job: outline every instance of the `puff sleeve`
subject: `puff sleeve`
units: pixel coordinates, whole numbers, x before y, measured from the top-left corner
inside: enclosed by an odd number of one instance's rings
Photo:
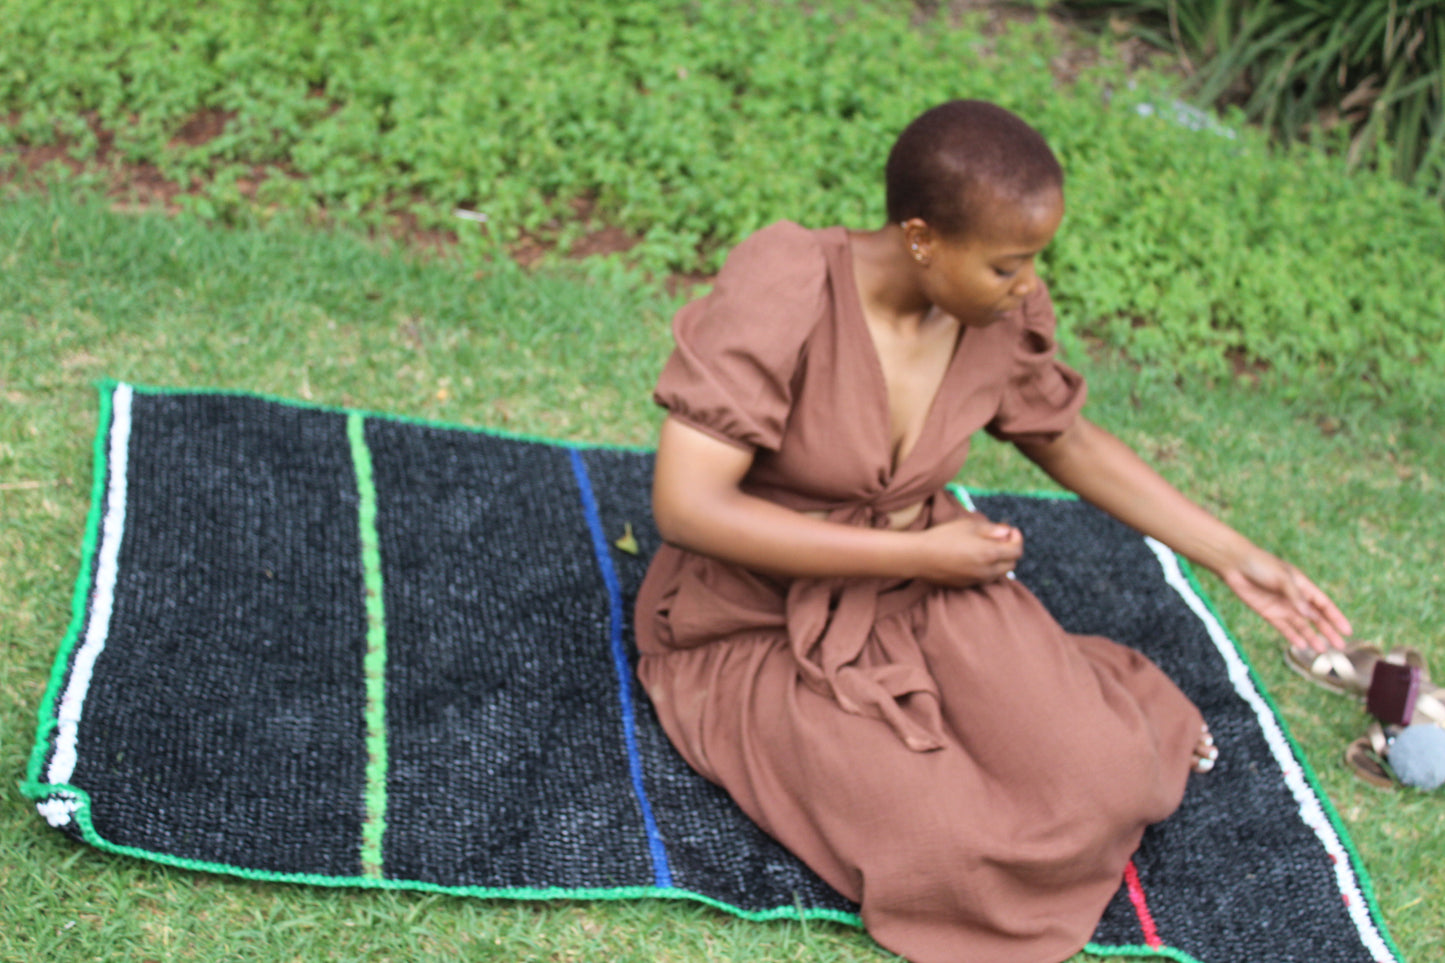
[[[793,402],[794,383],[805,360],[807,338],[827,310],[827,263],[822,249],[811,231],[789,222],[779,222],[752,235],[731,252],[710,294],[681,308],[673,320],[674,349],[664,367],[652,397],[674,417],[714,437],[739,447],[778,450]]]
[[[1056,318],[1046,286],[1041,282],[1020,308],[1021,318],[1011,360],[1011,370],[995,415],[985,427],[995,437],[1008,441],[1053,440],[1072,424],[1085,401],[1087,385],[1080,374],[1057,359]]]

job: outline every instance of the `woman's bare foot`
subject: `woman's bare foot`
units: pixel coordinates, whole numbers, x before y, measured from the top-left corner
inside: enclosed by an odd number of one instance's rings
[[[1219,751],[1207,724],[1201,727],[1201,736],[1194,749],[1193,771],[1199,773],[1207,773],[1213,769],[1219,757]]]

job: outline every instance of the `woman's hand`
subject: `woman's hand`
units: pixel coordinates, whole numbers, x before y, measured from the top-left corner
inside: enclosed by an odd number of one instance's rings
[[[1261,549],[1177,491],[1121,441],[1080,416],[1073,426],[1053,441],[1020,443],[1019,447],[1054,479],[1119,519],[1220,576],[1240,598],[1280,632],[1293,647],[1318,651],[1345,647],[1344,637],[1351,634],[1350,624],[1331,600],[1297,569]]]
[[[916,577],[948,587],[968,587],[1002,578],[1012,571],[1023,552],[1023,536],[1018,529],[1006,524],[993,522],[980,515],[969,515],[916,533],[919,567]]]
[[[1329,597],[1296,568],[1267,552],[1252,546],[1249,551],[1233,565],[1219,569],[1217,573],[1240,598],[1280,632],[1293,647],[1323,652],[1330,647],[1345,648],[1345,637],[1353,633],[1350,623]]]

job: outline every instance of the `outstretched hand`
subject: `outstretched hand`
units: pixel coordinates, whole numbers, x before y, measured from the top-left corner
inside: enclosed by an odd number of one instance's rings
[[[1344,648],[1352,629],[1348,620],[1329,597],[1296,568],[1265,551],[1255,548],[1234,566],[1218,572],[1222,579],[1241,599],[1283,635],[1292,647],[1322,652],[1330,648]]]

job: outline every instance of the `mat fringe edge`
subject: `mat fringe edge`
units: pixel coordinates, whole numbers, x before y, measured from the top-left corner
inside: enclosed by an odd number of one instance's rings
[[[610,887],[507,887],[455,886],[422,881],[360,876],[349,877],[261,870],[182,857],[115,843],[97,833],[89,815],[90,801],[86,791],[73,786],[27,784],[21,788],[34,799],[37,791],[44,795],[66,795],[76,804],[72,816],[82,841],[103,852],[135,858],[167,866],[263,882],[312,885],[321,887],[422,892],[490,899],[524,901],[572,899],[577,900],[623,900],[647,898],[697,902],[750,921],[801,920],[826,920],[862,929],[862,919],[855,914],[824,908],[781,907],[769,910],[748,911],[711,897],[678,887],[634,886]]]

